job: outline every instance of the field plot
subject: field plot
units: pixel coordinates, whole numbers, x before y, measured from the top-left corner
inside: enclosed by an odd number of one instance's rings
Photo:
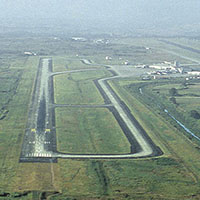
[[[23,65],[18,65],[21,69],[20,73],[11,67],[4,72],[0,74],[0,81],[6,80],[6,88],[3,87],[4,83],[0,87],[7,92],[0,92],[0,96],[2,99],[5,94],[7,97],[4,105],[3,101],[1,101],[1,109],[6,111],[5,116],[0,122],[0,147],[1,151],[0,158],[0,163],[1,167],[0,170],[0,191],[5,191],[4,188],[12,193],[20,190],[20,186],[15,184],[18,179],[18,174],[17,170],[20,168],[20,164],[18,163],[19,153],[18,149],[21,149],[22,140],[26,122],[27,118],[28,106],[30,99],[32,86],[36,73],[35,69],[37,68],[38,62],[38,57],[28,59],[24,57],[20,58],[19,56],[20,60],[16,59],[16,63],[13,59],[13,66],[19,64],[23,59]],[[13,199],[7,196],[3,198],[7,198]],[[19,79],[19,74],[21,75]],[[14,199],[14,193],[13,196]]]
[[[60,104],[102,104],[105,102],[104,101],[96,87],[93,81],[95,79],[105,76],[106,72],[98,70],[100,71],[92,71],[77,73],[61,74],[63,75],[55,76],[54,78],[55,90],[54,88],[55,96],[55,103]]]
[[[84,59],[81,59],[81,57],[75,58],[77,57],[71,56],[72,57],[66,56],[54,56],[53,64],[54,68],[53,66],[53,71],[56,72],[70,70],[80,69],[91,68],[100,68],[100,67],[94,64],[95,65],[88,65],[84,64]]]
[[[78,153],[85,154],[111,154],[130,153],[130,145],[123,133],[114,117],[110,111],[104,108],[79,108],[81,109],[73,108],[56,108],[56,126],[57,134],[58,150],[62,152]]]

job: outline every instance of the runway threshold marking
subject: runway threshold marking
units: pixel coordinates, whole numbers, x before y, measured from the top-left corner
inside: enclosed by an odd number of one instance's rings
[[[45,129],[45,133],[50,133],[52,131],[49,129]]]

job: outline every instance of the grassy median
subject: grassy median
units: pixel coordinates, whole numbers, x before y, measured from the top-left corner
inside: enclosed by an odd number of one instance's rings
[[[58,150],[62,152],[86,154],[88,153],[93,154],[111,154],[130,153],[130,145],[125,136],[123,132],[112,114],[108,109],[102,108],[56,108],[56,127],[58,146]]]
[[[100,71],[90,71],[74,73],[66,74],[59,75],[54,77],[54,89],[55,103],[58,104],[104,104],[104,101],[100,93],[96,87],[93,81],[95,79],[102,77],[109,73],[107,72],[102,71],[98,70]]]

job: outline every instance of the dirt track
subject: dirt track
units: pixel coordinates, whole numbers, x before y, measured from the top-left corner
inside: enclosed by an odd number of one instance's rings
[[[95,70],[99,69],[86,69],[66,71],[62,72],[52,73],[52,60],[46,58],[41,60],[38,69],[37,77],[33,93],[32,104],[30,109],[29,116],[20,158],[20,162],[56,162],[57,158],[74,159],[118,159],[137,158],[162,155],[162,151],[157,147],[154,144],[140,125],[132,115],[125,103],[120,99],[110,86],[107,81],[116,78],[120,78],[113,69],[109,70],[112,72],[113,76],[96,80],[93,81],[104,99],[105,105],[76,105],[66,104],[60,105],[54,104],[53,81],[53,76],[65,73],[72,73]],[[102,155],[98,154],[68,154],[57,151],[56,146],[55,114],[55,107],[64,107],[62,106],[71,107],[87,107],[91,109],[95,107],[104,108],[108,108],[113,114],[123,131],[131,146],[129,154],[106,154]],[[84,60],[85,65],[91,65],[91,62],[87,62]]]

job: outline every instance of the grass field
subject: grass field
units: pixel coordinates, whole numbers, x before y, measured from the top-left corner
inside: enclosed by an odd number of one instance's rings
[[[58,150],[62,152],[79,153],[101,154],[105,154],[130,153],[130,145],[116,121],[114,117],[110,111],[106,109],[100,108],[79,108],[81,109],[73,108],[56,108],[56,125],[58,146]]]
[[[81,60],[81,57],[65,56],[54,56],[53,59],[53,66],[54,64],[53,70],[54,72],[63,71],[71,70],[82,69],[96,68],[100,68],[101,67],[94,65],[96,64],[92,65],[88,65],[84,64]]]
[[[57,76],[54,77],[54,83],[55,103],[60,104],[104,104],[104,101],[93,81],[94,80],[105,76],[110,73],[103,71],[98,70],[100,71],[92,71],[77,73],[64,74]]]
[[[0,173],[0,191],[5,192],[10,190],[12,194],[15,191],[20,191],[20,187],[17,183],[19,173],[17,172],[21,165],[18,163],[20,152],[22,142],[27,118],[28,106],[30,101],[32,86],[35,77],[39,59],[35,56],[34,58],[30,58],[25,62],[23,66],[21,66],[22,70],[22,75],[17,86],[15,93],[9,96],[10,100],[6,107],[9,112],[7,113],[6,118],[0,121],[0,150],[1,148],[0,155],[0,166],[1,164]],[[26,168],[21,175],[26,172]]]

